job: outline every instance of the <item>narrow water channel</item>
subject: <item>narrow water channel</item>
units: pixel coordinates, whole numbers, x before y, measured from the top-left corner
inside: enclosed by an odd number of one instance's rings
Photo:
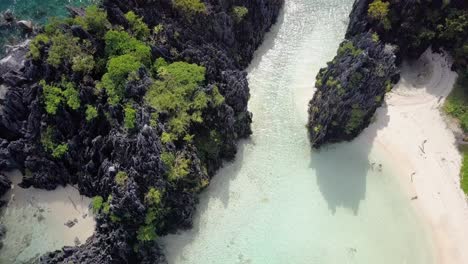
[[[162,238],[170,263],[177,264],[187,263],[196,264],[226,263],[291,264],[331,263],[390,264],[400,263],[423,264],[433,263],[429,240],[409,202],[397,183],[395,172],[388,167],[389,161],[370,143],[357,142],[335,145],[320,151],[311,151],[305,127],[307,116],[307,103],[314,91],[315,74],[332,59],[344,35],[353,0],[288,0],[278,23],[268,36],[249,69],[249,80],[252,97],[249,106],[254,115],[253,134],[250,140],[242,142],[235,162],[227,164],[218,174],[202,197],[193,229]]]

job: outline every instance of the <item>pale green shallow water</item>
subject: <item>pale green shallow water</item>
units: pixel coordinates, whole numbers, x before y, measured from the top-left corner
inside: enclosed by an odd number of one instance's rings
[[[170,262],[174,264],[248,263],[261,264],[334,264],[338,263],[381,264],[429,264],[433,262],[429,240],[410,204],[409,197],[405,196],[396,181],[396,174],[389,169],[389,161],[374,147],[362,141],[337,145],[320,152],[311,152],[305,127],[307,117],[306,106],[312,95],[315,76],[319,69],[332,59],[344,34],[353,0],[287,0],[284,12],[278,24],[265,40],[249,70],[249,81],[252,95],[249,106],[254,115],[253,134],[250,140],[243,142],[234,163],[228,164],[218,174],[202,197],[193,229],[163,238],[163,243]],[[370,169],[372,162],[383,163],[383,171]]]

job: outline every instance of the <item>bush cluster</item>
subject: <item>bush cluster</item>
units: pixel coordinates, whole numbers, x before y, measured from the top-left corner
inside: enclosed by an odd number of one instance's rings
[[[235,23],[240,23],[248,13],[248,9],[246,7],[242,6],[234,6],[232,10],[232,12],[234,19],[237,22]]]
[[[186,14],[190,16],[199,13],[205,13],[206,11],[206,5],[202,2],[199,0],[173,0],[174,5],[176,8],[181,10]]]
[[[65,102],[67,106],[73,110],[77,110],[80,106],[79,92],[75,87],[73,83],[66,81],[64,77],[61,83],[49,85],[44,80],[40,81],[40,85],[41,85],[43,89],[44,101],[47,114],[55,115],[59,106],[63,102]]]
[[[41,143],[44,149],[52,155],[52,157],[56,158],[58,159],[63,157],[68,151],[68,144],[64,143],[59,144],[55,143],[54,138],[54,132],[53,128],[49,126],[41,135]]]

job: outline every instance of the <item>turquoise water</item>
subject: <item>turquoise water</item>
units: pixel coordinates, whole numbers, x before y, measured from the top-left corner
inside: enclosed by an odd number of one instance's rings
[[[53,16],[57,16],[62,17],[67,15],[66,7],[67,5],[74,6],[83,6],[98,2],[97,0],[0,0],[0,12],[9,9],[14,12],[15,15],[21,19],[32,20],[39,23],[44,23],[48,17]]]
[[[253,138],[242,143],[235,162],[225,165],[202,196],[195,222],[194,229],[161,239],[171,264],[245,263],[262,264],[334,264],[338,263],[381,264],[394,264],[398,263],[425,264],[433,263],[430,240],[410,204],[410,199],[404,194],[396,180],[396,173],[390,169],[391,160],[382,155],[383,151],[372,144],[372,134],[351,143],[335,145],[321,151],[311,151],[305,127],[307,116],[307,103],[313,93],[313,83],[318,70],[333,58],[339,43],[343,37],[353,0],[287,0],[284,12],[278,24],[257,53],[256,58],[249,69],[249,80],[252,96],[248,106],[254,115]]]
[[[31,20],[39,24],[45,23],[48,17],[63,17],[68,15],[66,8],[67,5],[76,6],[83,6],[99,2],[99,0],[0,0],[0,12],[3,12],[9,8],[19,20]],[[4,45],[13,45],[18,43],[23,40],[25,36],[22,36],[18,30],[13,30],[6,28],[3,30],[0,29],[0,55],[4,54]]]
[[[258,52],[249,69],[249,79],[252,97],[249,106],[254,115],[253,134],[250,140],[242,142],[235,162],[226,165],[214,179],[207,191],[203,193],[193,229],[161,239],[171,264],[208,264],[241,263],[264,264],[334,264],[338,263],[381,264],[433,264],[429,239],[406,197],[395,180],[396,172],[390,169],[392,161],[385,157],[377,147],[372,145],[372,138],[333,146],[319,152],[311,151],[306,132],[307,104],[313,93],[313,85],[316,73],[334,56],[337,46],[343,37],[353,0],[286,0],[285,9],[278,24]],[[39,229],[24,232],[11,240],[16,241],[22,236],[29,238],[20,246],[28,249],[22,259],[55,249],[66,243],[64,234],[56,227],[72,216],[67,213],[65,219],[49,217],[50,221],[35,225],[58,237],[41,240]],[[0,11],[9,8],[22,16],[42,23],[47,15],[66,15],[64,7],[69,1],[22,1],[0,0]],[[73,242],[74,235],[69,235],[68,243]],[[19,254],[11,250],[13,258]],[[382,170],[378,170],[378,164],[382,164]]]

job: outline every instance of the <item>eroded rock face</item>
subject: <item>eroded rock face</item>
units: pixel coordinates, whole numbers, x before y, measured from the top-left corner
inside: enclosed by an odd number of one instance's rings
[[[346,35],[346,40],[342,45],[350,41],[363,53],[343,52],[342,47],[333,61],[329,63],[327,68],[321,70],[317,78],[317,85],[318,90],[310,104],[309,112],[310,116],[308,125],[313,147],[319,147],[326,143],[332,143],[352,139],[368,126],[370,119],[376,110],[382,103],[386,91],[389,91],[399,78],[396,68],[403,59],[416,59],[431,46],[436,51],[442,48],[450,53],[454,58],[454,68],[458,68],[461,72],[466,71],[466,55],[462,48],[468,40],[466,26],[464,22],[468,13],[468,1],[434,1],[430,0],[382,1],[388,5],[382,16],[376,16],[372,17],[369,13],[369,6],[375,0],[358,0],[354,2]]]
[[[9,189],[10,191],[11,186],[11,182],[7,176],[1,173],[0,174],[0,197],[4,195]],[[1,231],[0,233],[1,235]]]
[[[376,109],[382,104],[385,93],[399,79],[398,70],[395,63],[396,58],[391,49],[380,42],[373,40],[371,34],[367,33],[353,38],[342,43],[336,57],[330,62],[326,68],[321,69],[317,77],[317,90],[309,105],[309,121],[308,126],[310,133],[310,138],[314,147],[319,147],[323,144],[350,140],[357,136],[369,123]]]
[[[123,111],[122,106],[110,106],[104,98],[96,96],[95,81],[90,76],[86,78],[70,71],[69,67],[53,67],[44,61],[40,62],[27,59],[19,66],[9,67],[0,79],[0,170],[20,168],[25,174],[21,186],[26,188],[31,186],[51,190],[59,185],[76,184],[82,194],[89,196],[103,196],[107,204],[108,214],[98,214],[95,234],[82,245],[49,253],[41,257],[40,263],[167,263],[156,242],[138,243],[137,232],[145,223],[149,208],[144,199],[150,186],[164,191],[163,201],[165,210],[160,213],[164,223],[158,228],[157,235],[163,235],[181,228],[190,228],[197,203],[197,195],[209,181],[224,160],[235,158],[237,140],[250,135],[251,114],[247,110],[249,90],[245,69],[266,32],[275,21],[282,5],[282,0],[255,0],[244,3],[250,12],[242,21],[236,23],[231,13],[234,1],[207,1],[208,14],[188,18],[173,7],[172,1],[109,1],[102,3],[112,23],[128,27],[124,14],[131,10],[142,16],[150,28],[164,23],[163,41],[158,41],[151,47],[153,59],[161,57],[169,61],[184,61],[205,66],[206,72],[204,90],[208,93],[216,88],[225,98],[220,105],[208,107],[203,113],[203,123],[190,128],[199,135],[193,144],[166,142],[161,141],[161,133],[165,131],[164,112],[157,124],[150,125],[153,109],[144,104],[143,97],[152,81],[147,70],[139,70],[136,80],[128,82],[125,88],[126,95],[135,102],[136,114],[135,127],[131,132],[122,128]],[[74,111],[61,107],[55,115],[45,114],[42,87],[38,83],[41,79],[57,81],[63,74],[79,85],[79,96],[82,104],[91,104],[96,106],[98,117],[92,120],[85,120],[84,110]],[[183,154],[190,162],[189,172],[184,181],[172,182],[167,179],[168,168],[161,159],[161,153],[168,150]],[[47,132],[48,126],[54,126],[54,138],[68,144],[68,151],[61,158],[55,158],[45,151],[40,136]],[[79,26],[67,28],[73,36],[88,40],[95,45],[98,54],[104,52],[103,42]],[[118,171],[124,171],[128,177],[123,184],[116,184],[115,178]],[[211,137],[210,131],[217,131],[216,142]],[[74,15],[84,14],[79,9],[72,9]],[[207,151],[199,149],[200,144],[207,147]]]

